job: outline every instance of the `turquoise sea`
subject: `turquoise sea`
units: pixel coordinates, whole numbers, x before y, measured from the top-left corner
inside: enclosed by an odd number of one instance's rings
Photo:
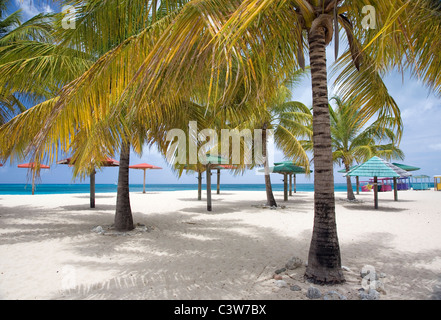
[[[38,184],[36,187],[36,194],[64,194],[85,193],[89,193],[90,189],[89,184]],[[180,191],[178,190],[197,190],[197,184],[146,184],[146,192]],[[18,195],[21,194],[31,194],[31,184],[0,184],[0,194]],[[265,184],[221,184],[220,189],[226,191],[236,191],[240,190],[245,191],[265,191]],[[96,184],[96,193],[112,193],[117,192],[117,184]],[[314,192],[314,186],[311,182],[310,184],[297,184],[297,191],[302,192]],[[142,184],[130,184],[130,192],[142,192],[143,187]],[[335,183],[335,192],[342,192],[346,191],[346,183]],[[272,184],[273,191],[283,191],[283,184]],[[216,191],[216,184],[212,184],[212,190]],[[203,184],[203,191],[207,187]],[[428,186],[433,188],[433,183]]]
[[[89,193],[90,184],[38,184],[36,187],[36,194],[62,194],[85,193]],[[181,190],[197,190],[197,184],[146,184],[146,192],[178,191]],[[31,194],[31,184],[0,184],[0,194],[10,194],[14,195],[23,194]],[[265,191],[265,184],[221,184],[221,190],[230,191],[240,190],[245,191]],[[110,193],[117,192],[117,184],[96,184],[96,193]],[[297,191],[304,192],[314,192],[314,184],[297,184]],[[130,184],[130,192],[142,192],[143,187],[142,184]],[[346,183],[341,184],[335,184],[335,191],[346,191]],[[273,184],[272,186],[274,191],[283,191],[283,184]],[[216,191],[216,184],[212,184],[212,190]],[[207,187],[203,184],[203,190]]]

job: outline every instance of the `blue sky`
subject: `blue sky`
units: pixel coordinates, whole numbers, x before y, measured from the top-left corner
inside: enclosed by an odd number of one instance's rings
[[[421,83],[405,74],[404,81],[400,73],[392,73],[384,79],[390,93],[394,98],[401,109],[404,126],[404,133],[400,148],[404,151],[406,158],[402,161],[395,161],[416,166],[422,169],[414,174],[425,174],[430,176],[441,175],[441,99],[433,94]],[[180,179],[170,170],[165,158],[154,149],[148,150],[140,157],[132,152],[131,159],[131,164],[147,162],[165,168],[161,170],[153,170],[147,172],[147,183],[196,183],[195,175],[185,173]],[[56,10],[54,5],[50,6],[51,1],[11,0],[10,13],[20,6],[23,11],[23,18],[27,19],[41,12],[48,12]],[[0,167],[0,183],[24,183],[29,182],[27,169],[18,169],[16,163],[11,164],[7,162],[4,167]],[[41,176],[41,183],[72,183],[72,172],[69,167],[61,165],[54,166],[49,170],[44,170]],[[234,176],[226,172],[222,176],[222,183],[263,183],[263,175],[257,175],[254,171],[250,171],[242,176]],[[300,101],[311,107],[312,100],[310,79],[305,79],[299,87],[294,90],[292,100]],[[96,177],[97,183],[117,183],[118,173],[118,168],[104,168]],[[130,183],[142,183],[142,171],[130,170]],[[299,176],[298,183],[313,183],[313,177],[307,178]],[[328,49],[328,64],[334,61],[332,45]],[[283,155],[280,151],[276,150],[274,156],[275,161],[284,160]],[[340,173],[335,172],[335,182],[346,182]],[[280,175],[274,174],[272,178],[273,183],[282,183]],[[332,96],[332,88],[330,88],[330,96]],[[78,179],[75,183],[82,183]],[[336,171],[340,169],[337,165]]]

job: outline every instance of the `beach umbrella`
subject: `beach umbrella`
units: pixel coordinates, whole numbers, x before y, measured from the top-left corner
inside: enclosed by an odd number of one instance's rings
[[[207,211],[212,211],[211,190],[211,170],[212,168],[222,164],[228,164],[228,160],[219,156],[207,154],[206,159],[205,168],[206,174],[207,180],[206,178],[207,196]]]
[[[95,208],[95,179],[96,171],[97,170],[93,169],[91,174],[90,175],[90,208]],[[101,163],[101,167],[115,167],[119,166],[119,162],[116,160],[111,158],[107,158],[103,160],[102,159]],[[73,162],[71,158],[67,158],[56,162],[58,164],[65,164],[71,166],[75,163]]]
[[[293,186],[294,184],[294,193],[296,193],[296,175],[299,174],[306,174],[306,170],[302,167],[301,167],[294,165],[293,161],[282,161],[284,162],[278,162],[273,164],[276,166],[283,165],[287,165],[292,167],[293,169],[293,173],[292,171],[289,175],[288,173],[289,179],[289,196],[292,196]],[[313,170],[309,171],[312,172],[312,171]],[[294,183],[293,181],[294,179]]]
[[[19,168],[36,169],[34,168],[45,169],[50,169],[50,167],[46,165],[41,164],[37,166],[36,167],[35,163],[31,162],[32,163],[19,164],[18,167]],[[33,172],[32,183],[32,195],[34,195],[35,191],[35,175]]]
[[[356,176],[356,193],[359,194],[360,185],[359,178],[360,177]],[[350,171],[358,167],[360,165],[358,165],[350,167],[349,171]],[[338,171],[340,173],[345,173],[347,172],[346,169],[343,169]]]
[[[398,200],[397,191],[396,178],[403,177],[409,177],[411,174],[404,170],[378,157],[374,156],[366,162],[357,166],[352,170],[345,174],[350,176],[373,177],[374,179],[374,203],[375,209],[378,209],[378,178],[394,178],[394,197],[396,202]]]
[[[160,167],[145,163],[142,163],[140,164],[129,166],[129,168],[134,169],[143,170],[144,174],[143,179],[143,193],[146,193],[145,189],[146,179],[146,170],[155,169],[163,169]]]
[[[284,161],[286,162],[281,162],[275,163],[275,166],[269,168],[271,173],[275,173],[282,174],[284,177],[284,201],[288,201],[288,175],[290,176],[298,174],[306,174],[306,169],[295,165],[292,162],[288,161]],[[265,170],[260,168],[259,172],[264,172]],[[290,180],[290,190],[292,187],[292,183]]]
[[[212,168],[213,169],[217,171],[217,194],[220,194],[220,178],[221,170],[232,170],[237,169],[237,167],[233,165],[219,165]]]
[[[395,163],[391,163],[394,165],[397,167],[398,167],[404,170],[409,172],[412,171],[417,171],[421,169],[421,168],[413,166],[403,164]]]

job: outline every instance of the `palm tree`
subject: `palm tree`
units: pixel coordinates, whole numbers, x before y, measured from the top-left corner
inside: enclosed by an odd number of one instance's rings
[[[360,109],[356,108],[351,102],[345,102],[336,96],[330,99],[336,101],[336,107],[335,111],[330,105],[331,125],[331,131],[334,162],[344,166],[347,173],[354,163],[359,163],[364,162],[374,156],[382,157],[389,160],[393,158],[404,158],[403,152],[396,146],[397,140],[395,132],[389,127],[384,127],[385,119],[378,119],[369,126],[364,126],[360,113]],[[347,196],[348,200],[354,200],[355,196],[353,190],[350,177],[346,175],[347,187]],[[394,120],[389,118],[389,124],[392,125]]]
[[[232,88],[238,84],[237,76],[240,72],[245,75],[241,80],[249,89],[245,98],[262,102],[268,91],[274,90],[273,81],[267,77],[268,72],[281,78],[291,71],[304,66],[304,52],[309,53],[313,96],[313,134],[315,168],[314,173],[315,189],[314,200],[315,216],[306,277],[318,283],[338,283],[344,281],[335,218],[335,208],[332,153],[326,59],[326,47],[335,36],[335,44],[339,42],[339,25],[345,30],[350,48],[341,61],[351,56],[353,64],[347,64],[340,77],[341,90],[363,107],[361,115],[368,117],[374,114],[391,115],[400,124],[399,109],[388,93],[380,76],[391,64],[400,61],[405,55],[412,64],[418,56],[414,45],[422,33],[415,33],[415,21],[419,21],[428,5],[423,1],[376,1],[302,0],[284,1],[256,0],[234,1],[206,1],[190,1],[176,19],[173,25],[155,45],[138,71],[132,89],[128,93],[133,99],[133,105],[141,106],[144,99],[170,104],[178,97],[187,96],[190,88],[207,93],[212,106],[228,104],[232,96],[229,89],[220,97],[214,94],[219,87]],[[365,30],[362,25],[362,8],[367,5],[373,5],[377,10],[378,23],[382,26],[381,30]],[[428,58],[423,65],[410,66],[417,70],[429,67],[427,75],[436,75],[439,68]],[[232,71],[224,77],[219,77],[217,70],[223,66],[235,66],[237,72]],[[257,60],[250,60],[250,51],[256,52]],[[385,58],[389,49],[393,57],[386,63]],[[434,24],[425,17],[426,27]],[[429,79],[429,83],[440,86],[435,80]],[[397,30],[402,36],[397,36],[390,30]],[[435,33],[431,33],[431,40],[436,38]],[[352,80],[343,82],[342,78]],[[379,50],[383,55],[378,57]]]
[[[338,90],[344,100],[352,100],[362,107],[361,114],[366,120],[373,115],[390,116],[399,123],[399,110],[381,79],[382,75],[396,66],[402,70],[411,70],[423,76],[426,83],[437,90],[441,90],[441,78],[439,74],[439,54],[433,43],[438,44],[440,18],[435,9],[429,7],[427,0],[399,0],[395,1],[373,0],[193,0],[176,10],[158,33],[151,32],[160,24],[152,24],[101,57],[87,73],[63,88],[53,114],[46,119],[46,126],[32,145],[42,146],[44,138],[50,135],[49,123],[62,113],[75,120],[75,115],[91,119],[82,109],[87,106],[98,114],[104,110],[117,115],[125,104],[117,101],[129,101],[131,114],[161,107],[161,114],[172,113],[178,101],[205,97],[206,105],[213,110],[229,104],[237,98],[238,88],[245,88],[242,103],[252,102],[261,108],[266,98],[274,94],[280,84],[292,71],[304,66],[305,53],[309,55],[313,96],[314,155],[315,163],[314,226],[306,273],[307,278],[318,283],[338,283],[344,281],[335,218],[333,170],[326,59],[326,48],[333,38],[338,45],[339,24],[345,32],[350,48],[339,60]],[[378,29],[364,29],[362,8],[371,4],[376,10]],[[160,2],[181,5],[183,1],[161,1]],[[58,137],[56,141],[64,139],[64,135]]]
[[[267,205],[271,207],[277,207],[271,184],[269,164],[267,150],[268,141],[267,136],[268,130],[274,130],[275,145],[282,150],[286,158],[289,158],[298,164],[305,167],[309,172],[309,159],[299,139],[312,136],[312,130],[308,125],[312,119],[306,112],[308,108],[300,102],[294,101],[290,101],[291,95],[291,91],[284,85],[282,85],[275,96],[266,103],[266,117],[259,117],[258,125],[262,130],[263,152],[264,162],[265,184],[267,200]],[[292,80],[291,85],[293,85],[294,81],[298,81],[302,74],[298,72]]]

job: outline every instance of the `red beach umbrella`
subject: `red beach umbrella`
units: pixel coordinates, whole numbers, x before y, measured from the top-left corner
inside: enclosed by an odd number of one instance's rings
[[[129,168],[134,169],[144,170],[143,190],[143,193],[146,193],[145,189],[146,175],[146,170],[153,169],[163,169],[160,167],[145,163],[140,163],[142,164],[132,165],[134,166],[129,166]]]
[[[21,168],[33,169],[37,167],[36,166],[35,163],[31,162],[31,163],[20,164],[16,167]],[[32,183],[32,195],[34,195],[35,191],[35,174],[33,174]],[[46,165],[40,164],[39,167],[41,169],[50,169],[50,167]]]
[[[90,176],[90,208],[95,208],[95,175],[96,173],[94,169]],[[107,158],[101,162],[101,166],[104,167],[115,167],[119,166],[119,162],[116,160],[111,158]],[[75,163],[70,159],[72,158],[69,158],[55,162],[58,164],[66,164],[70,166],[71,166]]]

